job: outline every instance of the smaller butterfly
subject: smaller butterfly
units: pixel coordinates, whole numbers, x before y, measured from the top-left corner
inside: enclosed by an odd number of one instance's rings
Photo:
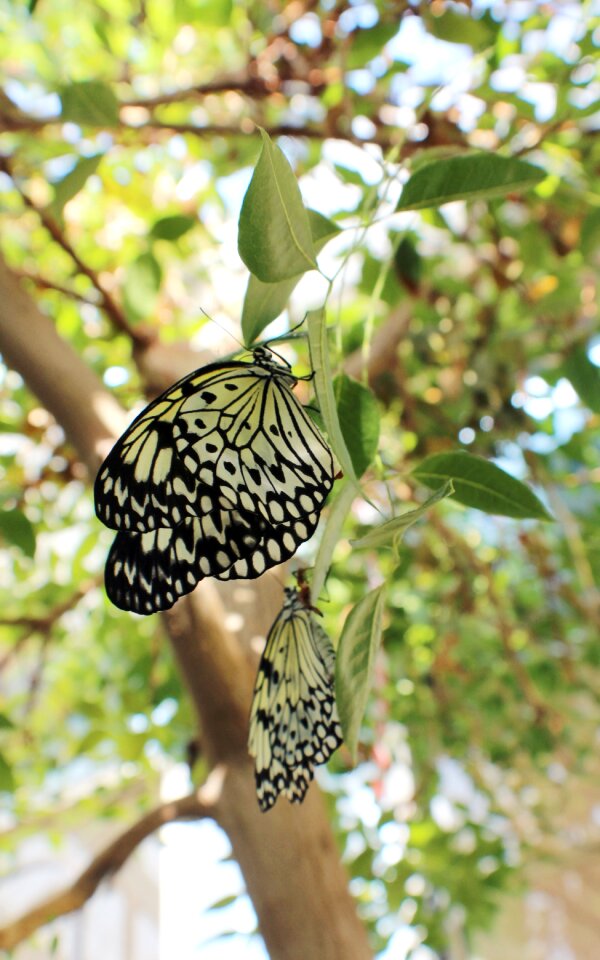
[[[334,683],[335,655],[330,639],[315,618],[307,586],[286,589],[283,607],[270,629],[258,671],[250,717],[249,752],[255,761],[255,773],[258,801],[262,811],[270,810],[281,793],[293,802],[301,802],[314,775],[314,767],[326,762],[342,742],[343,738],[335,701]]]

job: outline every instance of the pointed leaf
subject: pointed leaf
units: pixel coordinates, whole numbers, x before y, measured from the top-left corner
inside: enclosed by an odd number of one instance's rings
[[[0,537],[9,543],[20,548],[25,555],[31,558],[34,556],[36,544],[34,528],[27,516],[21,510],[14,508],[15,509],[3,510],[0,514]]]
[[[328,508],[325,525],[320,539],[318,551],[311,577],[311,590],[314,602],[319,597],[329,569],[335,548],[339,541],[342,528],[356,495],[356,491],[353,485],[342,479],[334,498]]]
[[[6,792],[10,793],[14,792],[16,785],[12,769],[2,753],[0,753],[0,792]]]
[[[195,218],[183,215],[171,215],[159,219],[154,223],[150,232],[151,238],[171,241],[175,241],[179,239],[193,228],[197,222]]]
[[[275,319],[284,310],[293,291],[303,274],[302,272],[291,278],[274,283],[264,283],[252,274],[250,275],[244,301],[241,321],[244,343],[249,347],[271,321]],[[324,247],[328,240],[340,232],[340,228],[332,221],[313,210],[307,209],[316,255]]]
[[[522,160],[485,153],[475,153],[462,156],[455,156],[424,164],[410,178],[404,186],[396,210],[401,211],[435,207],[460,199],[466,200],[482,197],[486,199],[528,189],[532,187],[546,176],[543,170]]]
[[[341,430],[354,467],[357,478],[361,476],[372,462],[376,454],[378,445],[380,425],[379,407],[374,395],[369,388],[344,374],[340,374],[333,380],[333,388]]]
[[[238,249],[243,262],[254,275],[264,282],[277,282],[316,268],[315,254],[308,214],[303,204],[297,181],[290,165],[280,148],[271,141],[265,131],[261,129],[263,147],[243,202],[239,222]]]
[[[127,267],[123,289],[123,302],[128,315],[135,320],[149,317],[153,312],[159,292],[162,277],[160,265],[152,253],[147,252],[141,255]]]
[[[363,719],[372,679],[375,657],[381,641],[384,600],[384,584],[369,593],[352,609],[345,622],[336,655],[336,700],[345,742],[355,759],[361,724]]]
[[[71,121],[78,124],[97,126],[115,126],[119,120],[119,103],[111,87],[102,82],[93,80],[74,83],[64,87],[60,95],[62,109],[61,118],[66,121]]]
[[[486,512],[520,519],[533,518],[548,520],[553,519],[530,488],[494,464],[480,457],[461,451],[452,453],[435,454],[427,458],[413,471],[413,475],[428,487],[435,489],[452,479],[454,488],[453,497],[463,504]]]
[[[566,376],[581,399],[592,412],[600,414],[600,368],[593,363],[589,358],[585,347],[579,346],[572,351],[565,361],[564,368]]]
[[[423,516],[432,507],[438,502],[452,494],[454,490],[453,481],[449,480],[442,486],[418,508],[406,512],[378,526],[362,538],[349,541],[354,548],[377,548],[394,546],[398,539],[403,536],[407,529]]]
[[[71,172],[58,182],[54,184],[54,198],[49,208],[49,212],[56,219],[60,219],[64,207],[83,187],[88,179],[96,170],[102,158],[102,153],[93,156],[80,159]]]

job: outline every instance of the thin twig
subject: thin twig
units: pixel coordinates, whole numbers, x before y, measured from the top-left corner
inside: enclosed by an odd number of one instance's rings
[[[62,285],[29,271],[22,269],[14,269],[14,273],[22,279],[25,279],[31,282],[37,287],[44,290],[52,290],[88,305],[96,307],[100,305],[98,301],[79,293],[71,288]]]
[[[82,583],[73,594],[53,608],[43,616],[34,617],[30,616],[11,617],[0,617],[0,626],[21,628],[25,631],[11,648],[0,660],[0,671],[2,671],[23,645],[26,640],[34,633],[38,633],[45,637],[49,636],[54,625],[64,614],[75,607],[82,598],[92,589],[100,585],[102,581],[101,575]]]
[[[15,920],[0,928],[0,950],[12,950],[29,935],[45,924],[80,908],[91,898],[102,881],[118,871],[143,840],[165,824],[178,820],[202,819],[215,816],[213,803],[203,801],[199,792],[194,792],[180,799],[166,802],[143,816],[140,820],[121,834],[94,858],[90,864],[71,885],[57,894],[53,895]]]
[[[109,291],[104,285],[96,272],[85,263],[69,242],[57,221],[44,209],[36,205],[26,192],[20,186],[12,168],[12,164],[9,158],[5,156],[0,156],[0,170],[10,177],[25,206],[35,212],[43,225],[50,234],[52,238],[70,257],[80,273],[87,277],[100,295],[101,300],[99,305],[107,314],[115,326],[130,337],[132,341],[141,347],[147,346],[153,338],[148,332],[132,327],[120,305],[116,302]]]

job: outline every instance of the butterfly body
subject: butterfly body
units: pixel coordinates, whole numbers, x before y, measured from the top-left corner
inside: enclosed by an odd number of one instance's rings
[[[205,576],[254,578],[293,555],[299,545],[315,531],[320,510],[335,479],[333,457],[326,442],[291,390],[298,380],[288,367],[274,360],[266,348],[255,349],[252,362],[236,361],[210,364],[177,382],[142,411],[111,450],[98,474],[94,488],[97,517],[118,534],[107,560],[105,581],[109,598],[119,607],[143,614],[167,608]]]

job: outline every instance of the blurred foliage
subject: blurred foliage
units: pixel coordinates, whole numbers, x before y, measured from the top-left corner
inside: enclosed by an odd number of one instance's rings
[[[65,337],[129,408],[139,404],[144,388],[140,359],[148,337],[229,352],[235,347],[199,308],[237,335],[248,276],[235,250],[236,221],[260,146],[254,124],[264,127],[291,161],[306,203],[342,228],[318,258],[332,285],[309,273],[296,287],[288,313],[291,323],[328,298],[329,321],[336,328],[337,370],[374,350],[372,385],[381,418],[378,457],[361,479],[370,502],[356,500],[345,522],[320,604],[335,640],[350,608],[384,580],[387,586],[384,643],[376,661],[356,769],[343,749],[322,776],[359,907],[380,950],[398,934],[441,953],[458,924],[463,936],[490,922],[498,891],[512,886],[547,827],[543,797],[586,772],[593,758],[597,722],[600,541],[597,270],[599,263],[598,21],[589,3],[368,3],[232,4],[229,0],[22,2],[0,4],[0,197],[3,254]],[[96,522],[85,471],[61,430],[13,371],[0,367],[1,584],[0,655],[0,790],[6,803],[3,866],[27,833],[43,827],[54,840],[76,817],[132,816],[119,791],[135,781],[137,806],[153,803],[157,770],[184,757],[194,733],[192,717],[157,618],[133,618],[110,607],[99,584],[110,535]],[[409,475],[425,457],[464,447],[533,485],[555,519],[553,523],[492,517],[445,499],[407,531],[399,552],[354,550],[348,543],[381,522],[424,496]],[[539,167],[545,176],[530,192],[395,214],[406,173],[470,149],[518,158]],[[308,352],[298,339],[296,369],[308,371]]]

